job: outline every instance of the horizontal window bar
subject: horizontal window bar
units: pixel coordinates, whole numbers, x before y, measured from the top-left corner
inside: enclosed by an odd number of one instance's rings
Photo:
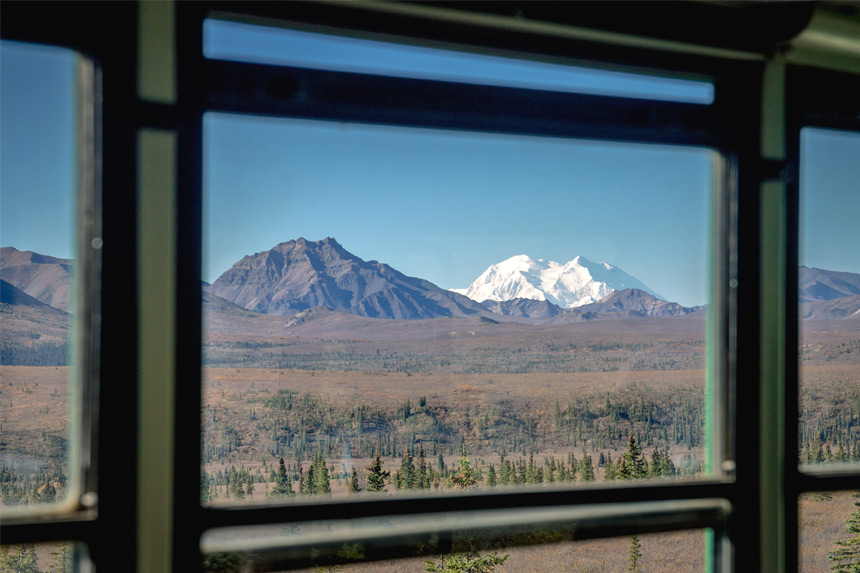
[[[504,509],[487,511],[442,513],[431,519],[396,518],[327,523],[320,527],[310,523],[304,532],[299,527],[273,532],[271,528],[264,528],[256,538],[248,528],[231,528],[206,532],[201,541],[202,553],[210,555],[229,554],[240,559],[243,554],[252,554],[256,570],[278,570],[353,562],[358,559],[362,562],[420,555],[477,551],[606,537],[709,527],[722,531],[730,510],[729,502],[721,499],[624,504],[610,504],[598,507],[568,507]]]
[[[242,506],[226,508],[214,507],[202,508],[202,529],[233,526],[307,521],[310,515],[315,520],[323,520],[416,514],[431,514],[456,510],[461,511],[503,509],[568,505],[587,505],[652,501],[683,500],[717,497],[732,499],[734,489],[732,483],[717,481],[698,481],[689,483],[668,482],[664,484],[621,488],[617,487],[580,487],[574,490],[546,489],[527,491],[517,490],[501,493],[448,496],[406,497],[385,496],[378,499],[365,499],[349,502],[327,502],[295,503],[288,506]]]
[[[204,22],[204,54],[208,58],[336,71],[357,72],[378,75],[419,79],[430,79],[471,84],[509,87],[701,104],[711,104],[714,98],[713,84],[707,82],[593,69],[465,52],[272,27],[209,19]]]
[[[621,140],[650,143],[719,146],[728,140],[731,121],[717,108],[677,103],[472,85],[347,73],[218,61],[206,61],[206,106],[209,111],[219,111],[385,124],[473,130],[490,132]]]
[[[831,491],[860,489],[860,467],[856,464],[847,464],[841,467],[832,464],[825,466],[801,466],[797,481],[797,493],[809,491]]]
[[[74,541],[79,540],[84,541],[93,540],[98,537],[99,526],[94,514],[87,513],[69,515],[62,518],[35,520],[27,522],[9,522],[5,520],[2,525],[2,544],[36,543],[63,540]]]

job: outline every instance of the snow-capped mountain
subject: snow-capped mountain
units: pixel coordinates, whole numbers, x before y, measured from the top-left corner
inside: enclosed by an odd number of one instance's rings
[[[478,302],[490,301],[505,301],[518,298],[547,301],[564,308],[572,308],[596,302],[613,292],[631,288],[639,289],[659,298],[663,298],[638,280],[617,267],[605,262],[595,263],[580,255],[564,264],[553,261],[536,260],[526,255],[517,255],[490,267],[466,289],[450,289],[457,293],[463,294]]]

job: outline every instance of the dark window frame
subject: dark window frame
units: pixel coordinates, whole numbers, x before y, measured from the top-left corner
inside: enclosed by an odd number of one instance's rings
[[[502,34],[492,25],[388,11],[376,13],[357,5],[188,3],[176,5],[178,104],[154,104],[139,100],[135,90],[137,58],[137,4],[89,7],[57,4],[31,6],[14,2],[4,6],[2,38],[65,46],[93,59],[101,75],[103,260],[99,379],[120,381],[137,368],[137,356],[138,290],[135,197],[137,130],[148,127],[172,130],[179,134],[176,365],[177,380],[200,380],[200,261],[203,113],[210,110],[535,134],[710,146],[723,154],[725,178],[729,185],[720,235],[739,247],[717,265],[724,278],[741,277],[735,294],[723,293],[730,312],[720,319],[719,340],[728,350],[722,360],[730,386],[730,405],[736,424],[725,426],[730,443],[740,430],[759,437],[761,396],[756,383],[734,384],[735,377],[750,382],[759,378],[760,244],[760,183],[770,179],[788,183],[784,335],[787,390],[784,419],[797,420],[797,170],[800,127],[810,125],[858,130],[857,116],[833,88],[858,81],[856,76],[789,67],[787,161],[765,160],[759,150],[764,63],[780,37],[740,52],[760,57],[735,58],[717,51],[698,53],[616,44],[586,36],[572,37],[513,27]],[[212,10],[249,19],[282,19],[301,26],[343,29],[359,35],[398,35],[423,43],[449,42],[482,50],[577,60],[577,56],[599,64],[711,76],[716,88],[715,105],[706,107],[683,104],[457,85],[431,81],[381,79],[363,75],[208,61],[202,58],[202,21]],[[99,502],[97,516],[84,511],[62,518],[3,524],[3,543],[76,539],[87,545],[97,566],[135,570],[138,508],[128,493],[139,485],[136,471],[138,424],[136,388],[102,384],[98,396],[96,446],[112,461],[97,468]],[[757,464],[762,447],[757,440],[735,449],[735,479],[624,488],[457,496],[457,509],[479,509],[719,498],[732,504],[725,531],[746,569],[761,560],[759,510],[745,500],[757,498],[763,476]],[[200,392],[181,391],[176,396],[174,511],[174,569],[191,571],[199,566],[201,533],[215,526],[290,522],[278,508],[216,509],[199,506]],[[370,95],[393,85],[400,91],[438,89],[458,104],[441,111],[429,101],[401,102],[383,113],[372,105],[355,109],[323,89],[308,107],[278,96],[306,87],[359,86]],[[797,495],[806,491],[856,488],[859,472],[802,473],[790,462],[781,477],[785,493],[786,569],[797,569]],[[312,511],[315,519],[433,512],[452,507],[445,498],[294,505],[290,514]],[[496,94],[511,112],[525,99],[546,98],[546,103],[602,103],[622,114],[510,114],[503,125],[490,114],[480,117],[467,99],[482,90]],[[796,432],[788,431],[783,454],[788,461],[796,458]],[[644,523],[620,528],[602,526],[605,535],[649,530]],[[109,31],[97,23],[107,11],[113,20]],[[716,525],[699,516],[687,525]],[[118,484],[117,472],[129,476]]]

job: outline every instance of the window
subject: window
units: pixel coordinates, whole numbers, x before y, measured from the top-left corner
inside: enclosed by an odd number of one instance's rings
[[[0,45],[2,80],[2,227],[0,270],[2,285],[2,401],[0,410],[3,438],[0,448],[0,504],[5,520],[20,521],[86,513],[95,505],[92,397],[96,380],[92,368],[97,356],[97,309],[98,275],[95,271],[101,246],[96,190],[93,183],[92,65],[85,58],[67,49],[4,40]],[[5,548],[0,558],[3,567],[15,570],[28,566],[69,566],[73,561],[84,564],[82,547],[59,538],[56,543]]]
[[[103,382],[90,403],[97,405],[97,507],[53,520],[3,518],[3,543],[72,540],[89,547],[97,567],[137,571],[198,570],[203,552],[210,561],[247,548],[270,558],[269,567],[313,566],[314,555],[331,556],[330,565],[346,561],[342,546],[359,544],[368,559],[402,557],[434,535],[444,554],[454,547],[463,529],[525,545],[524,535],[576,525],[576,539],[685,530],[712,530],[703,562],[708,569],[796,569],[797,496],[804,492],[845,490],[856,486],[857,471],[799,472],[792,462],[796,454],[797,313],[795,308],[798,190],[790,175],[799,164],[800,128],[856,129],[856,102],[839,94],[854,93],[850,49],[836,62],[843,72],[818,70],[810,51],[818,36],[797,30],[820,33],[820,15],[810,24],[812,6],[768,6],[763,20],[780,25],[756,26],[762,15],[744,6],[686,5],[670,16],[633,7],[608,15],[595,6],[567,21],[549,8],[508,15],[506,6],[387,4],[375,5],[148,3],[110,6],[111,29],[98,25],[106,14],[84,5],[37,7],[13,4],[4,8],[2,39],[62,45],[92,58],[103,146],[97,171],[103,192],[100,358],[94,368]],[[639,146],[665,146],[709,155],[713,243],[704,257],[713,276],[706,362],[710,386],[706,435],[712,436],[710,476],[690,482],[646,482],[636,487],[552,488],[449,495],[294,501],[290,506],[225,506],[201,504],[201,457],[208,454],[199,432],[206,413],[200,387],[204,365],[201,295],[207,175],[210,130],[251,117],[278,117],[289,132],[347,124],[346,132],[378,129],[490,134],[501,141],[536,139],[610,141]],[[342,33],[371,40],[405,38],[407,44],[451,48],[477,53],[630,72],[636,70],[713,84],[713,102],[692,103],[463,83],[204,58],[204,33],[206,19],[288,27],[321,34]],[[281,530],[283,523],[299,529],[292,538],[257,541],[225,533],[226,528]],[[725,33],[728,21],[748,23],[756,32]],[[219,360],[246,348],[220,347]],[[797,50],[773,57],[784,40]],[[678,26],[674,22],[700,22],[701,28]],[[782,130],[783,97],[788,121]]]
[[[428,516],[379,531],[376,516],[363,534],[361,520],[343,523],[345,538],[370,558],[371,538],[388,537],[377,551],[410,551],[402,531],[441,536],[453,525],[440,510],[453,511],[466,493],[468,507],[496,508],[517,490],[495,489],[479,474],[497,470],[504,484],[521,484],[525,500],[577,490],[570,476],[591,456],[598,479],[613,475],[632,433],[662,456],[677,460],[677,474],[702,478],[721,473],[727,445],[704,439],[706,400],[713,415],[726,415],[724,395],[705,388],[706,310],[694,307],[708,301],[710,207],[727,199],[717,171],[721,162],[707,149],[677,146],[692,141],[641,128],[622,137],[639,145],[617,143],[614,123],[595,111],[607,107],[651,113],[663,103],[553,92],[515,91],[463,84],[423,82],[422,101],[410,101],[416,84],[379,73],[355,75],[329,60],[319,67],[303,61],[297,68],[257,67],[255,82],[276,87],[268,93],[257,92],[258,106],[246,106],[247,97],[211,95],[211,112],[204,117],[204,379],[203,496],[214,517],[237,503],[282,501],[294,508],[290,525],[241,529],[212,529],[203,544],[214,565],[243,554],[243,546],[274,556],[270,566],[303,563],[324,549],[311,542],[320,527],[338,529],[341,519],[361,511],[384,517],[395,502],[408,500]],[[550,311],[571,306],[553,322],[500,308],[479,308],[480,293],[452,303],[470,306],[456,312],[434,281],[450,288],[475,278],[431,278],[427,286],[443,307],[437,317],[421,305],[413,288],[407,305],[393,287],[381,295],[349,294],[349,304],[303,284],[364,282],[377,258],[414,276],[445,270],[452,277],[483,271],[467,266],[468,257],[493,264],[530,248],[557,250],[589,242],[587,228],[618,254],[643,263],[659,250],[653,266],[673,264],[687,304],[665,322],[593,323],[572,329],[566,317],[590,316],[596,307],[574,311],[605,296],[580,301],[547,294]],[[725,516],[720,504],[677,507],[676,520],[700,511],[709,516],[696,525],[720,525]],[[381,487],[372,480],[373,455],[381,456],[387,496],[348,495],[349,481],[362,490]],[[425,466],[433,502],[407,483],[411,456]],[[530,521],[558,523],[559,516],[537,510],[537,518],[507,514],[515,537]],[[208,64],[236,90],[235,74],[249,68],[214,58]],[[273,61],[224,39],[230,60]],[[331,499],[332,517],[313,523],[302,518],[314,504]],[[671,416],[687,411],[691,418],[653,423],[633,420],[659,408]],[[721,113],[687,104],[678,107],[707,125]],[[359,266],[356,280],[321,270],[314,264]],[[512,353],[501,349],[487,325],[503,325]],[[215,22],[206,53],[223,57]],[[624,280],[650,298],[657,293],[626,273]],[[283,521],[285,514],[261,506],[262,521]],[[379,254],[354,254],[344,242],[350,240],[366,251],[388,247]],[[590,413],[589,399],[599,420],[587,428],[576,424]],[[243,36],[251,46],[271,32],[258,29]],[[648,496],[630,495],[644,504],[625,511],[652,511]],[[277,481],[278,459],[285,460],[286,488]],[[294,276],[307,258],[314,278]],[[465,463],[475,487],[459,486]],[[601,392],[570,390],[578,383],[602,387]],[[720,147],[722,134],[695,142]],[[609,195],[626,205],[615,210],[603,200]],[[536,222],[524,216],[523,205],[534,205]],[[705,549],[704,538],[692,538],[692,550]],[[318,45],[341,41],[316,35]],[[375,45],[397,56],[400,47]],[[298,85],[302,96],[280,91]],[[467,536],[480,549],[481,533]],[[297,295],[283,285],[298,280]],[[485,115],[472,99],[495,111]],[[648,346],[653,336],[661,340],[659,349]],[[523,104],[543,98],[539,109]],[[651,176],[671,172],[671,181]],[[712,389],[726,384],[711,377]],[[223,525],[236,524],[225,512]]]

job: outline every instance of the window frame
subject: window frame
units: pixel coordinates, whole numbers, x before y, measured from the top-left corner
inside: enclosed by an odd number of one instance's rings
[[[64,46],[93,59],[101,95],[102,145],[95,176],[101,176],[103,229],[99,380],[121,380],[139,369],[140,314],[161,309],[138,308],[140,281],[137,253],[140,243],[136,193],[140,164],[136,143],[139,129],[157,129],[177,134],[177,186],[175,275],[175,326],[176,380],[198,380],[195,392],[175,384],[174,446],[170,513],[172,532],[166,546],[175,571],[199,569],[201,533],[217,526],[285,522],[284,513],[276,508],[203,508],[199,503],[201,305],[199,292],[201,265],[202,114],[209,110],[297,115],[265,91],[282,84],[285,74],[313,82],[345,81],[343,74],[205,61],[202,55],[202,21],[210,14],[230,13],[249,21],[282,20],[320,30],[334,28],[372,37],[396,34],[424,44],[449,43],[482,51],[575,61],[580,57],[598,65],[710,76],[715,83],[716,99],[703,119],[694,112],[671,115],[688,104],[633,102],[646,118],[638,131],[609,118],[579,117],[601,138],[709,145],[723,154],[724,190],[718,234],[728,241],[714,267],[721,282],[738,277],[738,287],[715,293],[728,312],[718,318],[713,340],[728,350],[719,362],[727,381],[725,403],[736,423],[721,416],[729,451],[735,450],[733,477],[692,483],[556,492],[510,492],[456,497],[458,508],[524,507],[719,498],[730,501],[723,566],[741,570],[782,558],[782,570],[797,569],[797,496],[804,491],[854,489],[860,474],[854,469],[823,473],[801,473],[796,464],[796,431],[788,431],[777,456],[789,461],[773,471],[759,465],[768,434],[792,427],[797,415],[797,254],[799,129],[807,124],[858,129],[855,115],[831,113],[845,106],[808,82],[825,78],[834,87],[859,78],[788,65],[788,87],[768,77],[768,64],[785,71],[787,62],[771,51],[783,38],[766,38],[762,46],[707,46],[640,37],[633,33],[569,27],[565,23],[524,21],[501,14],[481,14],[422,4],[221,3],[209,2],[167,4],[175,19],[175,45],[164,48],[176,56],[176,100],[152,101],[137,92],[141,52],[146,49],[139,27],[144,3],[41,5],[13,2],[3,6],[2,38]],[[3,543],[69,540],[85,543],[97,566],[130,570],[139,569],[139,535],[145,518],[130,492],[140,488],[139,442],[155,422],[138,416],[139,391],[134,385],[102,384],[93,398],[99,406],[94,416],[96,448],[112,462],[97,464],[98,509],[49,518],[12,522],[2,517]],[[312,511],[316,520],[346,517],[421,513],[448,506],[439,500],[396,500],[291,505],[291,514]],[[775,248],[763,242],[761,184],[767,180],[787,186],[782,223],[786,240]],[[762,153],[762,133],[778,121],[763,114],[763,98],[787,96],[787,156],[774,158]],[[745,500],[758,499],[767,480],[775,480],[781,491],[769,500],[779,507],[779,546],[763,548],[764,509]],[[761,323],[762,286],[784,287],[781,322],[771,325]],[[483,129],[522,133],[537,119],[532,117],[502,129],[494,121],[484,122]],[[765,381],[761,364],[774,358],[783,362],[784,374]],[[647,531],[645,523],[628,527],[600,526],[604,535]],[[781,338],[776,356],[762,346],[762,337],[776,332]],[[418,106],[428,124],[439,125],[446,120],[438,111]],[[559,101],[610,102],[610,98],[564,94]],[[782,271],[769,275],[762,267],[773,257],[784,261]],[[336,104],[312,111],[314,117],[338,118]],[[759,413],[778,407],[783,421],[766,422]],[[522,95],[512,88],[486,88],[516,101]],[[403,88],[428,85],[429,80],[396,80]],[[370,87],[378,80],[358,74],[349,79]],[[742,447],[734,447],[740,431],[755,437]],[[469,125],[466,105],[452,126]],[[677,132],[661,131],[666,112]],[[689,520],[689,526],[710,525],[700,517]],[[111,15],[110,30],[96,23]],[[480,88],[443,87],[457,93]]]
[[[734,105],[729,109],[727,96],[708,106],[703,105],[458,84],[433,80],[408,79],[204,59],[202,39],[195,36],[179,47],[179,76],[196,78],[197,107],[193,124],[185,128],[187,148],[180,143],[180,160],[184,148],[190,161],[200,161],[203,113],[211,111],[278,117],[323,119],[416,127],[452,128],[490,132],[681,145],[705,145],[722,153],[724,189],[715,193],[726,204],[717,210],[724,219],[719,224],[728,231],[733,228],[730,209],[734,170],[729,167],[747,152],[739,143],[748,135]],[[199,514],[177,529],[192,532],[202,523],[205,529],[232,526],[298,522],[392,515],[420,515],[440,512],[592,504],[597,508],[613,501],[638,502],[669,501],[663,507],[668,515],[672,501],[720,498],[739,504],[739,490],[717,467],[713,478],[694,483],[641,485],[631,488],[605,487],[585,490],[503,492],[424,498],[318,503],[290,503],[288,515],[279,507],[266,506],[234,508],[200,507],[189,487],[175,499],[196,500],[184,509],[183,515]],[[178,350],[180,378],[200,375],[201,324],[195,315],[201,311],[197,300],[194,309],[179,310],[179,339],[187,346]],[[719,92],[738,90],[755,82],[757,64],[728,66],[721,61],[707,69]],[[339,17],[329,9],[322,14],[304,5],[290,14],[284,25],[306,30],[330,30]],[[379,13],[350,13],[348,27],[336,30],[349,35],[378,37]],[[193,221],[195,228],[186,234],[201,236],[201,190],[181,187],[180,210],[184,202],[194,217],[180,217],[180,224]],[[665,529],[713,527],[722,531],[725,518],[709,521],[699,516],[686,515],[676,507],[680,521]],[[649,531],[647,523],[613,526],[608,523],[597,529],[607,536]],[[252,20],[278,25],[283,14],[256,4]],[[714,249],[720,272],[732,273],[728,244],[722,243]],[[200,412],[200,394],[177,396],[177,410]],[[177,436],[190,436],[184,448],[190,458],[192,428],[200,428],[199,416],[185,418],[186,430],[177,429]],[[422,40],[410,34],[417,21],[396,19],[391,27],[417,43]],[[729,319],[719,319],[715,336],[728,340]],[[727,563],[723,542],[714,544],[714,563]],[[206,10],[193,15],[186,28],[201,29]],[[228,15],[220,5],[216,16],[234,20],[249,16],[244,10]],[[199,272],[179,280],[179,285],[199,285]],[[484,101],[491,96],[494,110],[488,114],[473,102]],[[530,115],[531,108],[522,104],[538,100],[543,115]],[[728,402],[723,395],[723,428],[729,428]],[[198,258],[183,267],[201,269],[199,246],[192,254]],[[196,468],[184,467],[183,473],[199,476],[200,466],[194,457]],[[725,303],[734,297],[727,287],[718,296]],[[459,39],[474,38],[475,29],[465,29]],[[729,435],[719,450],[733,450]],[[628,119],[646,117],[631,128]],[[691,77],[703,76],[699,66],[696,72],[686,71]],[[446,102],[441,111],[435,103],[441,98]],[[723,373],[733,372],[731,366],[724,366]],[[728,352],[716,361],[728,361]],[[759,109],[750,107],[749,112],[756,115]],[[199,442],[194,441],[194,451],[199,451]],[[568,53],[563,59],[575,61]],[[192,297],[189,291],[180,300]]]

